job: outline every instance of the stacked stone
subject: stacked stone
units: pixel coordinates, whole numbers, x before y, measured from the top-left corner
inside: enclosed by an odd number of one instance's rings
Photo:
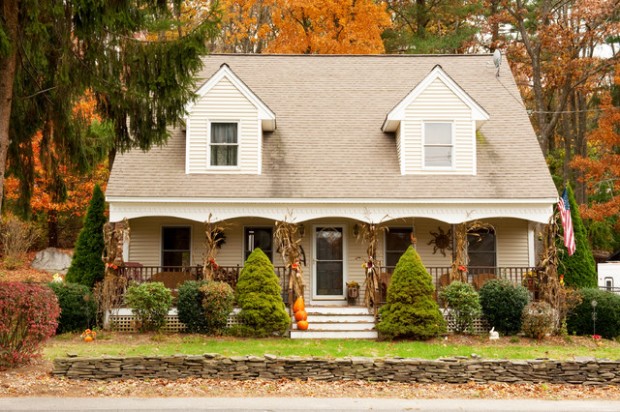
[[[620,385],[620,360],[615,361],[587,358],[565,361],[543,359],[520,361],[471,359],[463,357],[429,360],[409,358],[377,358],[355,357],[333,359],[316,357],[278,357],[274,355],[224,357],[218,354],[204,354],[204,355],[145,357],[60,358],[55,360],[53,374],[75,379],[100,380],[159,378],[171,379],[194,377],[239,380],[260,379],[289,379],[334,381],[347,380],[387,381],[429,383],[505,382],[512,383],[538,383],[542,382],[572,384],[599,385]]]

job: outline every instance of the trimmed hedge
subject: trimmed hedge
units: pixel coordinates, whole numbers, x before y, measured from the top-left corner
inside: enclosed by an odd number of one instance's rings
[[[455,281],[441,290],[439,294],[440,298],[446,303],[449,312],[454,320],[454,331],[457,333],[473,332],[473,321],[481,315],[481,307],[478,294],[471,284]]]
[[[55,293],[62,312],[58,321],[58,327],[56,331],[59,334],[69,332],[85,330],[94,326],[96,322],[97,308],[96,302],[90,289],[86,286],[75,283],[53,282],[48,285]]]
[[[522,286],[516,286],[507,280],[502,279],[500,280],[495,279],[485,283],[479,292],[480,300],[482,311],[490,326],[494,327],[497,331],[506,335],[511,335],[521,331],[522,313],[529,300],[529,293],[527,289]]]
[[[234,303],[234,294],[232,289],[226,282],[209,282],[199,288],[203,297],[202,302],[206,323],[208,333],[217,334],[221,333],[226,326],[229,314],[231,313]]]
[[[591,303],[593,299],[597,301],[596,312],[596,333],[607,339],[612,339],[620,336],[620,296],[607,291],[591,288],[578,290],[581,297],[581,303],[571,310],[567,317],[567,327],[570,334],[574,333],[580,335],[592,335],[594,332],[594,323],[592,318],[593,310]]]
[[[206,281],[186,281],[178,287],[178,294],[177,307],[179,320],[186,326],[185,332],[190,333],[207,333],[209,328],[205,314],[205,310],[202,304],[203,295],[199,289],[208,282]]]
[[[256,248],[249,256],[239,276],[236,292],[236,299],[241,311],[238,316],[244,325],[244,334],[251,332],[254,336],[263,337],[275,335],[283,335],[290,325],[291,320],[286,310],[281,294],[281,289],[278,278],[275,274],[273,265],[261,249]]]
[[[446,330],[445,321],[433,297],[434,288],[432,284],[432,279],[424,267],[417,252],[410,246],[400,259],[395,268],[390,285],[387,292],[387,303],[380,310],[380,321],[377,326],[382,338],[392,339],[405,338],[424,340],[437,336]]]
[[[167,313],[172,306],[172,295],[170,290],[161,282],[151,282],[137,285],[132,285],[128,288],[125,296],[127,304],[132,310],[138,322],[140,331],[158,331],[165,325]]]

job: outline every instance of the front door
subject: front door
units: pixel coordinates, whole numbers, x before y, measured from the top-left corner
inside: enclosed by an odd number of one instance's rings
[[[342,299],[344,296],[344,279],[343,275],[344,269],[344,233],[342,227],[315,227],[315,267],[314,298],[321,299]]]

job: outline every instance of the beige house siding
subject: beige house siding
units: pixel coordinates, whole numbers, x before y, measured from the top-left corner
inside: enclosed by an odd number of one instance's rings
[[[204,245],[204,224],[176,218],[159,217],[134,219],[130,221],[131,235],[128,260],[138,262],[146,266],[158,266],[161,261],[161,227],[166,226],[190,226],[192,231],[192,242],[191,261],[193,265],[202,264]],[[363,295],[365,276],[364,270],[361,266],[366,259],[366,245],[356,240],[354,234],[355,220],[344,218],[327,218],[303,222],[305,234],[301,244],[306,254],[306,266],[302,267],[306,286],[305,299],[309,302],[313,300],[314,280],[314,234],[317,227],[342,227],[345,237],[344,282],[356,281],[362,286],[361,290]],[[529,267],[528,222],[523,220],[505,218],[488,220],[496,229],[497,266],[502,267]],[[273,221],[248,217],[225,222],[226,241],[218,252],[217,261],[220,266],[230,266],[243,265],[245,244],[244,235],[245,227],[273,227]],[[416,247],[424,265],[428,267],[447,267],[451,264],[452,250],[446,249],[446,257],[438,250],[433,254],[433,244],[428,244],[433,238],[430,232],[439,232],[440,226],[446,234],[451,226],[445,223],[431,219],[414,219],[415,235],[417,240]],[[387,221],[388,228],[407,228],[412,226],[412,221]],[[378,249],[378,258],[385,266],[385,239],[382,235]],[[283,261],[274,249],[273,261],[275,266],[283,266]],[[358,303],[363,303],[363,296],[359,296]]]
[[[260,174],[261,146],[262,132],[258,115],[258,110],[228,79],[224,78],[196,102],[192,109],[188,122],[187,134],[188,138],[187,159],[187,169],[189,173],[227,173]],[[229,168],[223,169],[214,168],[209,166],[209,156],[210,122],[238,122],[238,167],[233,169]]]
[[[454,94],[442,80],[437,78],[405,109],[405,119],[402,123],[405,133],[399,138],[402,152],[401,162],[405,161],[405,174],[475,174],[475,124],[472,119],[472,110],[459,97]],[[451,122],[453,126],[453,169],[424,169],[424,145],[423,126],[424,122]]]

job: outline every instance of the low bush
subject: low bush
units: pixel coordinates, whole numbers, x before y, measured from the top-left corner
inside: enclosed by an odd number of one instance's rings
[[[167,313],[172,306],[172,295],[170,290],[166,288],[162,282],[152,282],[136,285],[132,285],[128,288],[125,296],[126,302],[133,312],[138,323],[140,331],[158,331],[165,325]]]
[[[41,285],[17,282],[0,282],[0,368],[13,367],[28,362],[38,355],[38,351],[42,343],[54,334],[58,325],[57,320],[61,311],[57,299],[53,291],[49,288]]]
[[[520,286],[516,286],[507,280],[491,280],[484,284],[479,293],[482,311],[490,326],[494,327],[499,332],[506,335],[515,334],[521,330],[521,316],[524,308],[529,301],[529,294],[526,288]]]
[[[56,295],[61,309],[61,312],[56,333],[64,333],[87,329],[93,327],[96,321],[97,307],[94,297],[89,288],[81,284],[60,282],[52,282],[49,285]]]
[[[237,286],[237,302],[241,309],[239,316],[240,321],[246,326],[245,332],[252,331],[255,337],[263,337],[284,334],[290,325],[291,321],[281,296],[281,288],[273,266],[268,257],[257,247],[249,256],[240,274]]]
[[[596,289],[582,289],[578,291],[581,296],[581,302],[570,311],[567,317],[567,324],[568,332],[580,335],[590,335],[594,334],[593,310],[592,301],[596,299],[596,333],[607,339],[612,339],[620,336],[620,296],[607,291]]]
[[[441,290],[439,295],[442,300],[446,303],[449,314],[454,323],[453,330],[457,333],[473,332],[473,321],[481,315],[481,307],[478,294],[471,284],[455,281]]]
[[[203,296],[202,303],[208,333],[220,333],[226,326],[229,315],[233,309],[234,299],[233,289],[227,283],[221,282],[209,282],[200,287],[200,291]]]
[[[554,311],[550,304],[546,302],[541,301],[539,302],[531,302],[526,305],[522,313],[522,331],[525,336],[536,339],[541,340],[548,334],[552,333],[554,328],[554,320],[555,316]]]
[[[179,286],[178,293],[177,307],[179,320],[186,326],[185,332],[190,333],[207,333],[208,329],[207,319],[205,315],[205,310],[202,304],[203,296],[199,289],[208,282],[206,281],[186,281]]]

